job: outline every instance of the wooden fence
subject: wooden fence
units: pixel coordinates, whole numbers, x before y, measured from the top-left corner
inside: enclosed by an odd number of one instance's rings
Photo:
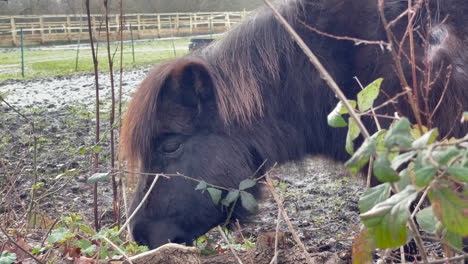
[[[216,33],[224,32],[234,24],[242,20],[249,13],[245,12],[217,12],[195,13],[171,13],[149,14],[128,14],[123,17],[123,37],[126,41],[132,37],[135,39],[143,39],[194,35]],[[88,25],[86,15],[52,15],[48,16],[0,16],[0,46],[19,46],[22,30],[24,45],[33,45],[51,43],[73,43],[79,41],[89,41]],[[105,39],[105,25],[104,16],[100,15],[92,15],[91,20],[94,37],[99,41]],[[120,26],[120,15],[109,15],[111,39],[116,40],[119,38]]]

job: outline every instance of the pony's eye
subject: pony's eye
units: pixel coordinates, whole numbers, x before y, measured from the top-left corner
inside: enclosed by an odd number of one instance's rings
[[[167,143],[162,146],[162,150],[164,153],[165,154],[172,154],[176,152],[180,149],[181,145],[181,143],[177,142],[171,142]]]

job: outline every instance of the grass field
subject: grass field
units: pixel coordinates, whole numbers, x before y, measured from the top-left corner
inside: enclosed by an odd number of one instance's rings
[[[41,48],[25,49],[24,53],[25,69],[25,79],[30,78],[73,74],[79,72],[89,72],[93,71],[93,64],[90,47],[87,45],[82,45],[79,50],[78,57],[78,64],[76,68],[77,48],[70,46],[46,46]],[[130,43],[125,43],[123,51],[123,64],[125,69],[130,69],[136,67],[142,67],[188,53],[189,38],[183,38],[174,40],[162,40],[147,42],[136,42],[134,47],[135,51],[135,61],[133,61],[132,47]],[[18,49],[10,50],[0,51],[0,83],[6,80],[13,79],[23,79],[21,72],[21,51]],[[109,67],[107,56],[106,44],[101,42],[98,48],[99,70],[108,71]],[[111,44],[111,53],[114,54],[114,69],[118,70],[120,63],[120,47],[118,43]]]

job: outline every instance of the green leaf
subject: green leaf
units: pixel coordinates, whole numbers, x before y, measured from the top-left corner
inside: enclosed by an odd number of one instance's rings
[[[463,119],[461,119],[465,122],[468,121],[468,112],[463,112]]]
[[[456,179],[457,179],[464,182],[468,182],[468,168],[456,167],[449,167],[445,169],[445,172],[449,174]]]
[[[343,117],[342,116],[343,114],[347,114],[348,112],[347,108],[343,105],[341,101],[338,103],[334,109],[327,117],[328,124],[332,127],[345,127],[347,124]],[[348,102],[354,109],[356,106],[356,101],[352,100],[348,100]]]
[[[346,139],[346,143],[345,148],[348,154],[352,155],[354,152],[354,145],[353,141],[360,135],[360,130],[356,122],[353,118],[349,118],[349,125]]]
[[[428,185],[434,177],[436,174],[438,170],[438,168],[431,166],[426,166],[428,167],[423,167],[415,171],[415,184],[420,187],[424,187]]]
[[[450,147],[441,151],[441,150],[434,151],[432,154],[433,158],[441,165],[445,165],[462,152],[461,150],[457,148],[452,146],[453,147]]]
[[[94,152],[95,153],[99,153],[100,151],[100,147],[98,146],[93,146],[93,148],[92,148]]]
[[[435,218],[434,213],[432,207],[428,207],[420,211],[416,214],[416,218],[419,225],[425,232],[430,233],[436,233],[437,231],[438,223],[439,221]]]
[[[98,182],[104,182],[109,180],[110,171],[105,173],[96,173],[92,175],[92,176],[88,178],[87,182],[88,184],[92,184]]]
[[[391,168],[390,163],[388,159],[388,153],[386,153],[379,155],[375,160],[373,166],[373,171],[375,176],[379,181],[384,182],[394,182],[399,180],[400,179],[397,172]]]
[[[389,183],[384,183],[368,189],[361,195],[359,202],[360,213],[364,213],[368,211],[372,208],[377,204],[385,200],[389,197],[390,197],[391,187]]]
[[[354,174],[358,172],[369,160],[370,156],[374,154],[376,150],[376,143],[375,139],[373,137],[366,139],[362,145],[360,147],[354,154],[345,164],[350,170],[350,172]]]
[[[413,169],[414,167],[414,163],[410,163],[407,168],[406,168],[399,173],[400,180],[397,183],[399,191],[405,189],[408,185],[412,183],[410,174],[414,173]]]
[[[91,235],[94,235],[96,232],[90,227],[84,224],[79,224],[79,226],[80,230],[85,231],[83,232],[87,233]]]
[[[443,241],[448,244],[454,248],[461,250],[462,250],[463,246],[463,238],[459,235],[455,233],[449,231],[445,229],[442,237]]]
[[[106,230],[102,230],[100,231],[94,235],[93,234],[92,239],[99,240],[105,238],[103,237],[107,237],[107,233]]]
[[[366,228],[363,228],[360,233],[356,235],[353,241],[352,252],[352,264],[368,264],[373,263],[373,254],[375,250],[375,244],[369,232]]]
[[[413,158],[416,154],[418,152],[414,151],[410,151],[398,155],[392,159],[391,164],[391,168],[395,170],[396,170],[403,164],[407,162]]]
[[[432,205],[434,212],[436,216],[444,225],[448,230],[457,234],[464,237],[468,236],[468,215],[466,212],[466,208],[468,208],[468,198],[465,192],[459,193],[452,190],[446,187],[434,187],[429,190],[428,195]]]
[[[207,190],[209,193],[212,199],[213,203],[217,205],[219,202],[221,198],[222,192],[221,190],[213,188],[207,188]]]
[[[204,191],[206,190],[208,186],[206,182],[204,181],[200,181],[198,185],[196,186],[195,190],[199,190],[203,192]]]
[[[74,234],[64,227],[59,227],[51,232],[50,236],[47,239],[50,244],[56,243],[60,243],[64,242],[69,239],[74,237]]]
[[[0,257],[0,264],[10,264],[14,263],[17,259],[17,255],[15,253],[11,253],[7,251],[3,251]]]
[[[361,218],[366,227],[369,229],[369,232],[373,237],[378,248],[388,248],[400,246],[406,243],[407,232],[406,227],[407,221],[410,214],[409,207],[412,202],[417,196],[417,190],[412,186],[407,186],[404,190],[394,195],[388,199],[374,206],[372,209],[365,213],[361,214]]]
[[[240,195],[240,191],[238,190],[233,190],[228,193],[228,194],[222,201],[222,205],[226,206],[227,207],[232,203],[238,199]]]
[[[387,133],[384,139],[385,147],[391,148],[396,146],[404,150],[410,148],[412,143],[413,139],[411,135],[411,125],[407,118],[402,118],[395,123],[391,127]]]
[[[45,183],[43,182],[39,182],[36,184],[32,185],[32,189],[39,189],[45,185]]]
[[[435,141],[439,134],[437,128],[435,128],[424,134],[424,135],[417,139],[412,143],[412,147],[415,148],[421,148],[433,143]]]
[[[75,246],[83,249],[87,248],[93,245],[89,240],[85,239],[81,239],[77,241],[75,241]]]
[[[360,112],[361,111],[365,111],[371,108],[372,107],[375,100],[378,96],[380,87],[383,80],[381,77],[370,84],[364,89],[357,94],[357,99]]]
[[[85,147],[81,147],[79,150],[79,153],[82,154],[86,153],[87,149]]]
[[[251,188],[255,186],[257,182],[255,180],[249,179],[248,179],[241,181],[241,183],[239,185],[239,190],[245,190]]]
[[[242,207],[249,211],[249,212],[254,213],[258,210],[258,206],[257,202],[255,198],[252,194],[245,191],[240,191],[241,201]]]
[[[340,113],[342,108],[344,107],[340,101],[334,109],[327,117],[327,121],[329,126],[334,127],[344,127],[348,124],[346,122]]]

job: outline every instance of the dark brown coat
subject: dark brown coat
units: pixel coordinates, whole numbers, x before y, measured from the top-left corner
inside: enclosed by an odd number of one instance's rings
[[[131,101],[125,120],[121,140],[121,148],[132,169],[144,172],[173,174],[179,173],[217,185],[236,188],[240,181],[253,176],[261,164],[266,160],[266,165],[256,173],[261,174],[273,164],[302,159],[307,155],[321,154],[343,162],[347,157],[344,150],[346,129],[330,128],[325,118],[338,101],[320,76],[269,10],[261,9],[256,14],[227,33],[218,41],[200,51],[160,64],[150,72]],[[383,89],[388,98],[402,91],[400,81],[396,78],[389,51],[378,45],[356,45],[351,41],[333,39],[305,28],[304,23],[329,34],[372,40],[387,40],[378,12],[375,0],[296,0],[277,7],[314,51],[348,97],[353,99],[360,89],[353,77],[357,76],[362,83],[366,84],[380,77],[384,77]],[[444,89],[445,77],[450,72],[450,82],[441,104],[434,116],[435,125],[445,134],[461,136],[467,133],[467,126],[459,123],[462,110],[468,110],[468,6],[465,0],[430,0],[430,45],[426,46],[419,35],[415,33],[416,59],[419,68],[432,67],[431,74],[439,76],[431,86],[429,109],[435,109]],[[226,219],[227,210],[213,204],[209,196],[194,190],[197,183],[177,177],[169,179],[162,178],[132,223],[134,239],[153,248],[169,241],[189,244],[196,238]],[[386,18],[391,21],[407,9],[408,1],[386,0]],[[422,35],[427,34],[428,14],[423,7],[417,16],[416,25]],[[152,181],[152,177],[142,176],[133,207],[138,204]],[[397,38],[401,38],[406,29],[406,16],[393,26]],[[400,114],[412,118],[406,103],[402,99]],[[403,66],[411,85],[410,70],[407,58],[402,56]],[[394,108],[390,107],[379,113],[393,115]],[[239,207],[235,212],[234,218],[246,213]],[[423,80],[423,74],[418,71],[418,83]],[[447,72],[448,64],[453,69]]]

